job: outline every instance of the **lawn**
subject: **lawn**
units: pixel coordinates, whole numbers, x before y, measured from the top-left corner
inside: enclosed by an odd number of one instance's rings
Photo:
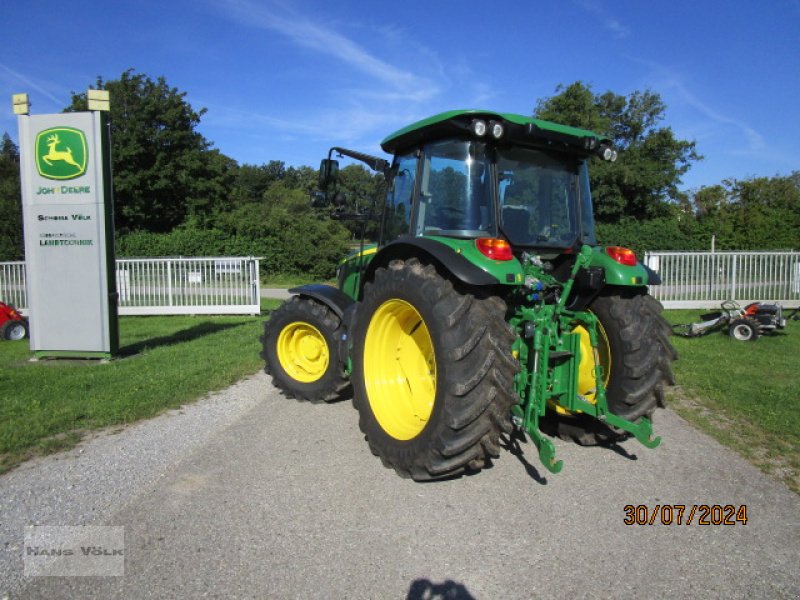
[[[764,336],[753,342],[739,342],[720,332],[697,338],[671,338],[681,358],[673,366],[678,386],[669,393],[671,407],[689,421],[735,450],[765,471],[780,479],[796,492],[800,492],[800,382],[800,321],[789,321],[786,329],[771,336]],[[666,311],[665,316],[672,324],[699,321],[699,315],[705,311]]]
[[[262,368],[259,338],[265,318],[261,317],[167,316],[120,318],[120,358],[109,362],[78,360],[45,360],[31,363],[28,341],[0,343],[0,472],[7,470],[27,457],[74,445],[86,431],[147,418],[194,400],[213,390],[221,389]],[[262,307],[276,307],[278,302],[265,300]]]

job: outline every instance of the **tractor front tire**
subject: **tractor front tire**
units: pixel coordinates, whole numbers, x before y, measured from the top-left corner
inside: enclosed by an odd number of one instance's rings
[[[515,401],[514,376],[520,368],[512,356],[513,333],[505,320],[506,305],[497,297],[482,298],[470,293],[459,291],[432,266],[411,258],[393,261],[385,268],[377,268],[373,281],[366,284],[353,329],[353,403],[359,414],[359,424],[373,453],[399,474],[419,481],[450,477],[487,467],[492,457],[499,457],[499,435],[511,431],[510,410]]]
[[[616,289],[598,297],[588,308],[599,320],[599,349],[600,361],[606,374],[606,397],[609,411],[630,421],[636,421],[642,417],[652,418],[657,406],[665,407],[664,385],[675,385],[671,365],[678,355],[669,340],[671,327],[661,315],[663,308],[653,297],[638,289]],[[591,445],[620,439],[623,434],[586,415],[557,416],[559,435],[583,445]]]
[[[339,360],[337,348],[343,334],[341,319],[326,306],[309,298],[294,296],[272,313],[265,325],[264,336],[260,338],[263,346],[261,355],[265,362],[265,372],[272,375],[272,381],[286,396],[315,403],[332,401],[340,398],[348,383]]]

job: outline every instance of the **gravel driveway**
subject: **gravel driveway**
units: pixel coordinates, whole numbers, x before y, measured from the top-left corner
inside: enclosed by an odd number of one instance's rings
[[[800,498],[667,410],[657,414],[656,429],[665,438],[660,448],[649,451],[629,440],[621,450],[586,448],[556,441],[565,469],[557,476],[542,470],[531,444],[522,444],[522,458],[508,452],[480,475],[424,485],[397,477],[369,453],[349,402],[313,406],[283,399],[260,373],[188,407],[113,433],[103,433],[69,452],[33,461],[0,478],[1,597],[50,598],[241,597],[264,598],[797,598],[800,594]],[[92,523],[125,527],[125,575],[121,577],[23,577],[23,536],[26,525],[75,525]],[[747,525],[624,525],[627,505],[660,505],[747,505]]]

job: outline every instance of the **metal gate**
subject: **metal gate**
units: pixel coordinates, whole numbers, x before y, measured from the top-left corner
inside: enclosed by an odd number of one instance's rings
[[[21,261],[7,262],[0,263],[0,301],[11,304],[24,313],[27,306],[25,262]]]
[[[120,315],[212,314],[260,314],[260,304],[259,259],[252,257],[218,257],[117,259],[116,264],[116,274],[118,298],[118,310]],[[25,262],[0,263],[0,300],[15,304],[23,313],[27,312],[27,300],[25,292]]]
[[[649,287],[649,292],[667,308],[717,308],[722,300],[734,300],[742,304],[755,301],[775,301],[791,307],[800,305],[800,252],[647,252],[643,262],[662,277],[662,285]]]

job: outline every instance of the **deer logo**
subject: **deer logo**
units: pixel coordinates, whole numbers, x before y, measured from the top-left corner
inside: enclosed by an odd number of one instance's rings
[[[47,138],[47,143],[49,150],[48,154],[47,154],[41,158],[48,164],[52,166],[52,161],[56,161],[61,160],[81,170],[81,166],[73,159],[71,147],[66,147],[66,151],[58,151],[56,148],[60,142],[58,134],[53,134]]]
[[[38,134],[36,144],[36,159],[37,169],[40,175],[47,178],[60,180],[73,179],[82,175],[86,172],[87,160],[87,149],[86,138],[83,132],[77,129],[63,127],[47,129]]]

